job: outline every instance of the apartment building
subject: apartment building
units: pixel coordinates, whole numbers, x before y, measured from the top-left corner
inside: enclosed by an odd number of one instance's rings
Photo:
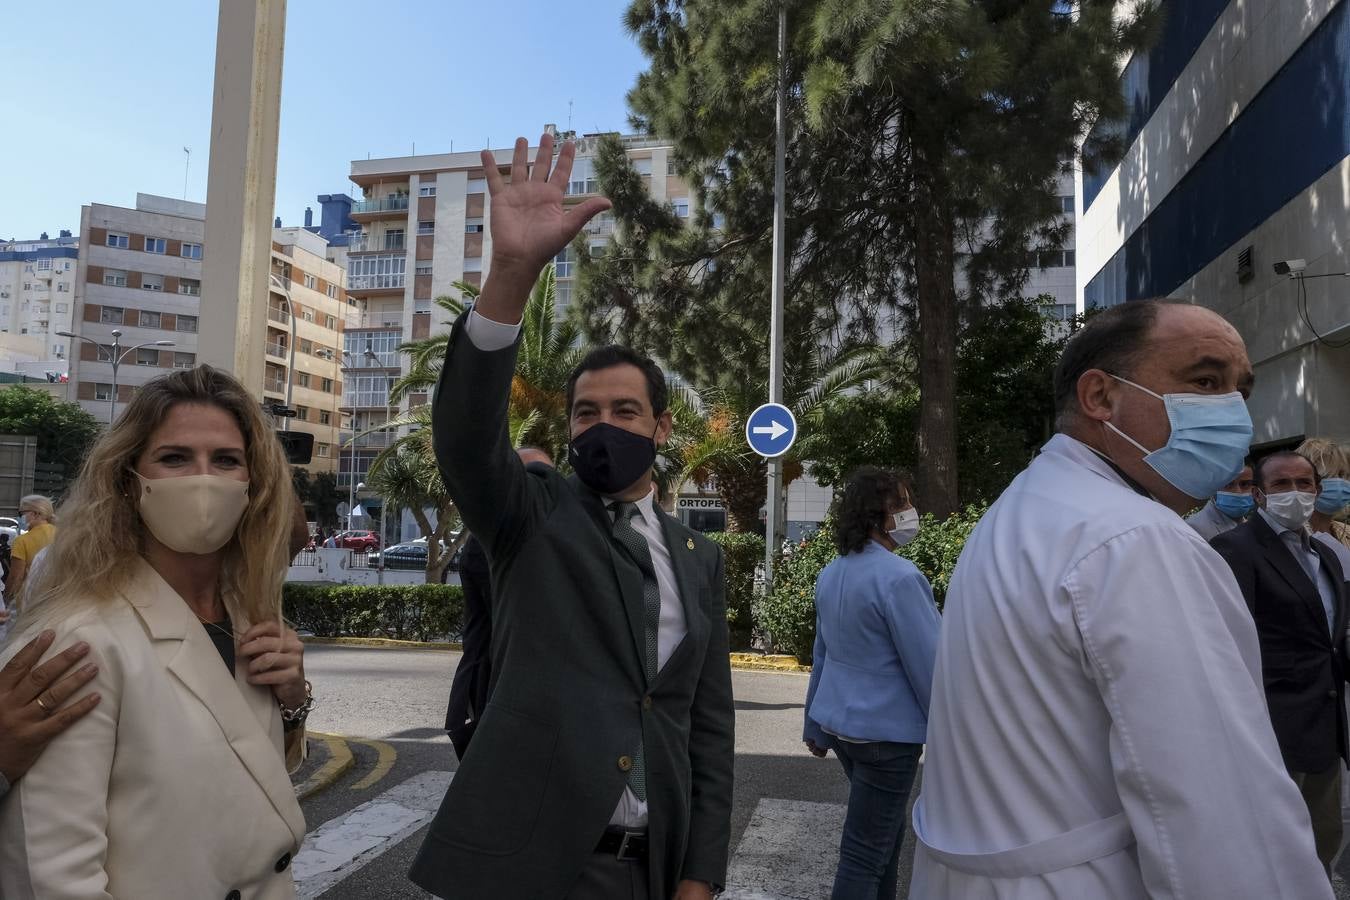
[[[1169,4],[1156,45],[1128,61],[1120,80],[1131,113],[1125,121],[1099,124],[1123,136],[1127,150],[1119,165],[1081,172],[1082,210],[1078,232],[1079,292],[1088,310],[1161,295],[1212,308],[1229,319],[1244,339],[1257,377],[1249,403],[1258,449],[1293,445],[1307,435],[1350,440],[1350,304],[1344,272],[1350,269],[1350,126],[1350,3],[1307,0],[1250,3],[1239,0],[1198,0]],[[1293,269],[1277,273],[1274,264],[1295,259]],[[1301,269],[1307,280],[1290,277]]]
[[[44,233],[36,240],[16,241],[0,241],[0,333],[29,337],[39,348],[38,357],[58,361],[66,355],[68,340],[56,332],[72,330],[78,239],[64,229],[55,240]]]
[[[71,396],[101,421],[109,421],[144,383],[175,368],[195,367],[201,342],[211,337],[199,334],[205,205],[138,193],[135,209],[95,203],[83,207],[74,291],[75,311],[69,373]],[[263,406],[284,405],[289,383],[295,418],[277,417],[278,426],[315,433],[314,471],[333,470],[342,432],[336,403],[342,392],[340,351],[343,331],[353,313],[345,293],[343,270],[327,259],[324,239],[304,229],[275,229],[272,252]]]

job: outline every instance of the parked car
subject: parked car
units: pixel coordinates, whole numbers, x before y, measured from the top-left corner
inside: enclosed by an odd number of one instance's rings
[[[8,517],[0,517],[0,534],[4,534],[8,536],[11,546],[14,541],[22,532],[22,525],[18,520]]]
[[[383,556],[386,569],[413,570],[422,570],[426,568],[428,560],[427,542],[424,537],[394,545],[382,553],[374,551],[367,556],[367,567],[377,569]],[[440,546],[445,549],[444,542]]]
[[[337,542],[339,548],[363,552],[369,552],[380,549],[380,540],[378,535],[375,531],[361,530],[346,531],[338,537]]]

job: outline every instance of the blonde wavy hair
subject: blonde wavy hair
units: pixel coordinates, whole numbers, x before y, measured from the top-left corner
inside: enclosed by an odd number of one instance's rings
[[[244,438],[250,502],[234,535],[223,550],[220,591],[232,619],[250,624],[280,618],[283,586],[290,559],[288,541],[297,502],[287,459],[257,400],[229,373],[205,365],[158,377],[140,388],[115,424],[95,443],[59,512],[63,524],[47,552],[35,582],[25,587],[20,619],[11,634],[62,621],[90,604],[110,601],[126,591],[142,559],[147,532],[137,511],[141,489],[134,470],[151,436],[174,408],[182,404],[212,405],[232,414]]]
[[[1350,477],[1350,460],[1345,449],[1333,441],[1322,438],[1311,438],[1304,441],[1295,451],[1306,457],[1314,466],[1320,478],[1343,478]]]

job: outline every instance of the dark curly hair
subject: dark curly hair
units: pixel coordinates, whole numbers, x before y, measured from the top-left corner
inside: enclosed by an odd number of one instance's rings
[[[841,555],[862,550],[874,531],[883,528],[890,511],[904,503],[908,492],[906,480],[900,473],[872,466],[862,466],[849,475],[842,497],[838,501],[834,516],[833,543]]]

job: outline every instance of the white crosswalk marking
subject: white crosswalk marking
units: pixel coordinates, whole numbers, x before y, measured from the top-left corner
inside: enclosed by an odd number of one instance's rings
[[[759,801],[729,867],[728,887],[723,900],[819,900],[830,895],[838,860],[838,848],[846,811],[846,805],[764,798]]]
[[[342,816],[329,821],[309,833],[292,864],[299,898],[316,897],[400,843],[430,821],[437,809],[453,776],[452,772],[425,772],[411,778]]]

